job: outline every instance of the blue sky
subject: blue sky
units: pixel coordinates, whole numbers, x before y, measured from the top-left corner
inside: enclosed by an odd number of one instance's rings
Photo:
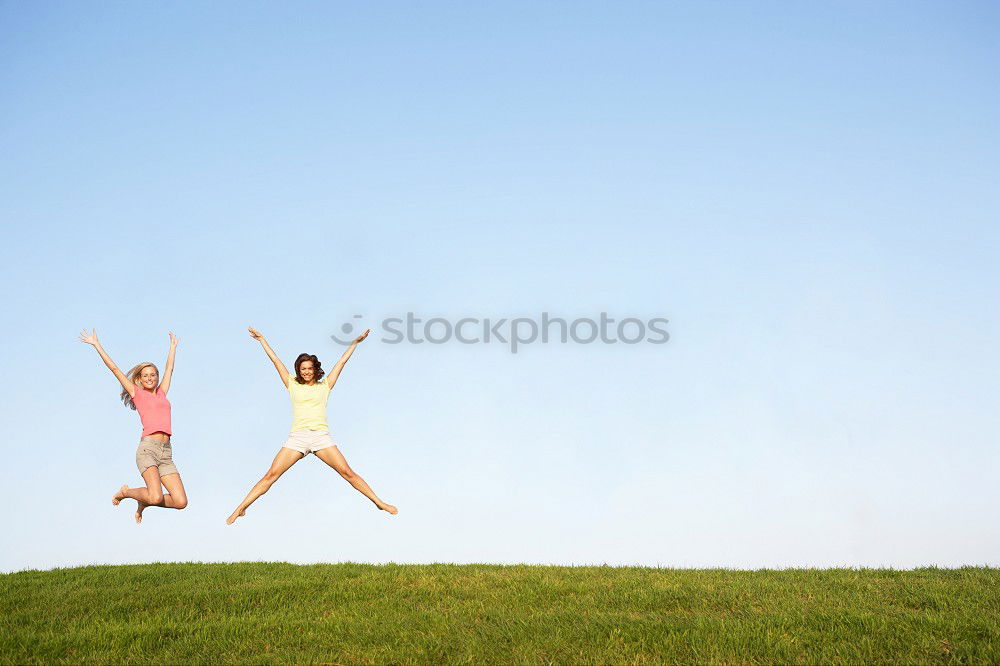
[[[5,316],[0,441],[3,451],[0,569],[164,560],[227,560],[588,563],[746,567],[1000,564],[997,379],[1000,137],[1000,9],[993,3],[461,3],[5,3],[0,4],[0,280]],[[288,397],[246,326],[260,328],[287,363],[304,350],[331,364],[342,350],[328,338],[356,313],[376,329],[347,366],[330,399],[330,430],[348,460],[400,514],[389,519],[312,456],[300,462],[233,528],[222,523],[277,452],[290,424]],[[141,528],[108,500],[120,483],[141,484],[133,462],[139,419],[117,403],[117,382],[75,334],[92,326],[118,365],[165,360],[168,329],[181,338],[172,389],[175,458],[191,498],[184,512],[150,511]],[[503,345],[391,345],[380,342],[378,321],[410,311],[426,317],[666,317],[671,338],[666,345],[528,345],[513,355]]]

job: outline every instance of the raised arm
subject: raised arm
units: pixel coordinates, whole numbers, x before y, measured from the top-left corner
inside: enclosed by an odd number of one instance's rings
[[[160,385],[161,390],[165,395],[169,389],[171,381],[174,364],[175,352],[178,342],[177,338],[172,332],[168,332],[170,339],[170,346],[164,372]]]
[[[289,373],[287,369],[271,348],[261,333],[252,327],[248,327],[251,337],[260,342],[264,350],[274,365],[281,379],[283,386],[287,387],[289,379]]]
[[[330,371],[326,378],[326,382],[331,390],[334,386],[344,366],[353,353],[358,344],[364,340],[370,332],[370,329],[366,329],[363,333],[354,340],[348,347],[342,356]]]
[[[85,328],[80,335],[80,340],[85,343],[92,345],[96,350],[106,365],[108,367],[131,397],[135,397],[136,385],[119,369],[102,347],[96,335],[96,330],[93,330],[88,334]]]

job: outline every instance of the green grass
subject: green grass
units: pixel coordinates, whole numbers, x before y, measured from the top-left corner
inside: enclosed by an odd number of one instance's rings
[[[0,576],[0,662],[7,663],[217,663],[637,663],[969,663],[1000,663],[1000,569],[984,568],[898,570],[864,569],[756,571],[470,565],[378,566],[351,564],[300,566],[277,563],[203,564],[189,563],[28,571]]]

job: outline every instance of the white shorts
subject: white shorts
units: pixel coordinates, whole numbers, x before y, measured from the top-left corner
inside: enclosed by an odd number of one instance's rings
[[[321,449],[336,445],[330,436],[329,432],[325,430],[317,431],[301,430],[291,432],[283,447],[292,449],[301,453],[307,455]]]

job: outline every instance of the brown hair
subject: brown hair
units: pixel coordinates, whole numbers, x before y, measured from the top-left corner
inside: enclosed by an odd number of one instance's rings
[[[296,358],[294,365],[296,375],[295,380],[300,384],[306,384],[305,380],[301,378],[300,367],[303,362],[307,360],[313,362],[314,374],[314,381],[318,382],[323,377],[325,373],[321,367],[321,364],[318,358],[314,355],[303,353]]]
[[[141,362],[126,373],[127,378],[134,384],[137,384],[143,369],[151,366],[157,372],[157,378],[159,378],[159,372],[155,364],[148,362]],[[136,407],[128,391],[123,388],[120,394],[121,400],[126,407],[136,410]]]

